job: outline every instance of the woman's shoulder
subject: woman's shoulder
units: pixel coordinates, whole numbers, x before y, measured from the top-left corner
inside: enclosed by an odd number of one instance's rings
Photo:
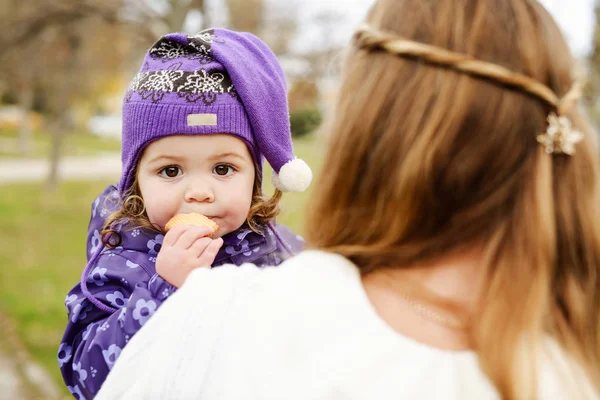
[[[351,261],[340,255],[318,250],[305,250],[288,259],[277,268],[270,268],[266,269],[265,279],[269,279],[280,280],[284,282],[289,279],[298,280],[311,280],[316,277],[322,278],[327,276],[335,275],[341,278],[345,277],[351,279],[355,279],[359,276],[359,272],[357,268]],[[336,283],[332,281],[326,281],[327,285]],[[322,279],[318,280],[325,283]]]
[[[306,250],[288,259],[278,266],[257,267],[256,265],[247,263],[238,266],[231,264],[222,266],[218,268],[196,270],[190,274],[186,285],[204,285],[207,281],[211,281],[210,285],[233,284],[237,286],[237,292],[245,289],[255,291],[260,286],[260,291],[268,295],[274,292],[302,291],[309,288],[313,292],[319,289],[343,285],[349,281],[359,282],[360,276],[357,268],[347,259],[339,255],[316,250]]]
[[[242,296],[246,292],[252,293],[254,301],[276,295],[281,300],[294,296],[300,292],[309,290],[314,296],[320,291],[330,292],[335,286],[343,286],[348,282],[359,283],[360,279],[358,270],[350,261],[339,255],[315,250],[306,250],[288,259],[278,266],[262,267],[247,263],[237,266],[233,264],[226,264],[218,268],[194,270],[181,288],[199,296],[209,290],[219,297],[226,296]],[[234,290],[224,290],[225,286]]]
[[[247,324],[255,333],[266,327],[282,331],[297,328],[299,323],[308,324],[321,320],[318,316],[336,316],[338,322],[344,319],[344,310],[348,310],[348,315],[353,314],[351,305],[363,303],[360,275],[357,268],[348,260],[338,255],[311,250],[300,253],[276,267],[258,267],[252,264],[226,265],[211,269],[201,269],[193,271],[178,292],[179,296],[186,297],[189,304],[228,304],[227,310],[222,310],[222,318],[242,325]],[[273,315],[277,315],[277,325],[273,325]]]

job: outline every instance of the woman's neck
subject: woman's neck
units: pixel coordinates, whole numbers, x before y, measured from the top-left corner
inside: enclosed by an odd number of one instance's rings
[[[484,270],[482,264],[481,252],[473,250],[454,253],[437,259],[431,263],[406,267],[399,267],[377,270],[363,277],[363,285],[371,302],[381,317],[397,332],[434,347],[452,350],[463,350],[471,348],[470,337],[468,327],[477,306],[482,287]],[[446,320],[455,320],[463,322],[460,327],[442,323]]]
[[[422,291],[424,296],[431,296],[435,300],[453,305],[465,312],[471,314],[478,303],[482,287],[484,271],[481,252],[477,250],[469,250],[455,253],[442,257],[431,263],[404,268],[395,268],[386,270],[388,276],[394,282],[403,282],[417,284],[416,291]]]

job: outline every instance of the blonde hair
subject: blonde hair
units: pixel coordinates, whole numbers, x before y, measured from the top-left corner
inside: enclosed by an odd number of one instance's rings
[[[549,335],[582,365],[591,382],[600,390],[600,232],[598,180],[598,160],[590,127],[574,99],[578,89],[571,76],[575,63],[560,32],[550,15],[534,0],[481,1],[477,0],[378,0],[366,19],[372,30],[360,29],[345,61],[341,87],[334,113],[324,126],[330,134],[326,156],[327,168],[317,181],[305,231],[309,245],[346,256],[366,274],[377,269],[421,264],[452,252],[479,246],[484,249],[485,286],[472,336],[481,365],[504,399],[535,398],[537,344]],[[547,130],[547,116],[553,111],[569,118],[584,137],[574,156],[548,154],[535,138]],[[497,66],[488,74],[483,70],[492,65]]]
[[[134,180],[129,190],[121,197],[125,198],[119,208],[106,219],[101,235],[103,243],[106,247],[113,248],[119,246],[122,239],[119,232],[121,229],[116,226],[126,225],[128,229],[142,228],[159,233],[165,233],[161,227],[151,223],[146,212],[144,203],[139,186],[136,170],[134,173]],[[279,202],[282,197],[282,192],[276,189],[272,197],[268,199],[263,196],[262,191],[260,178],[255,175],[251,205],[246,221],[250,229],[256,232],[262,232],[267,224],[274,220],[280,211]]]

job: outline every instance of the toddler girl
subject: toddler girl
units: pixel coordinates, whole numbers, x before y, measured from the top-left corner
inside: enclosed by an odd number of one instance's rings
[[[277,265],[302,248],[302,239],[283,226],[273,224],[282,191],[304,191],[312,179],[310,168],[293,154],[284,74],[275,56],[265,44],[250,34],[214,28],[193,36],[169,34],[157,41],[146,54],[143,64],[127,91],[123,105],[122,176],[118,186],[109,186],[93,203],[88,239],[88,262],[79,284],[70,291],[65,301],[69,320],[58,354],[60,368],[69,390],[78,398],[92,398],[98,391],[122,349],[194,268],[251,262],[257,265]],[[210,239],[210,229],[191,226],[177,226],[164,237],[164,226],[170,218],[180,213],[201,213],[216,222],[219,228]],[[263,199],[261,187],[263,156],[271,164],[276,191],[272,199]]]

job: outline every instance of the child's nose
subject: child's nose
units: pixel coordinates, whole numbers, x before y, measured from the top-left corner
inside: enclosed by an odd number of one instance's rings
[[[197,180],[188,186],[185,196],[185,202],[214,202],[214,193],[211,187],[206,183]]]

